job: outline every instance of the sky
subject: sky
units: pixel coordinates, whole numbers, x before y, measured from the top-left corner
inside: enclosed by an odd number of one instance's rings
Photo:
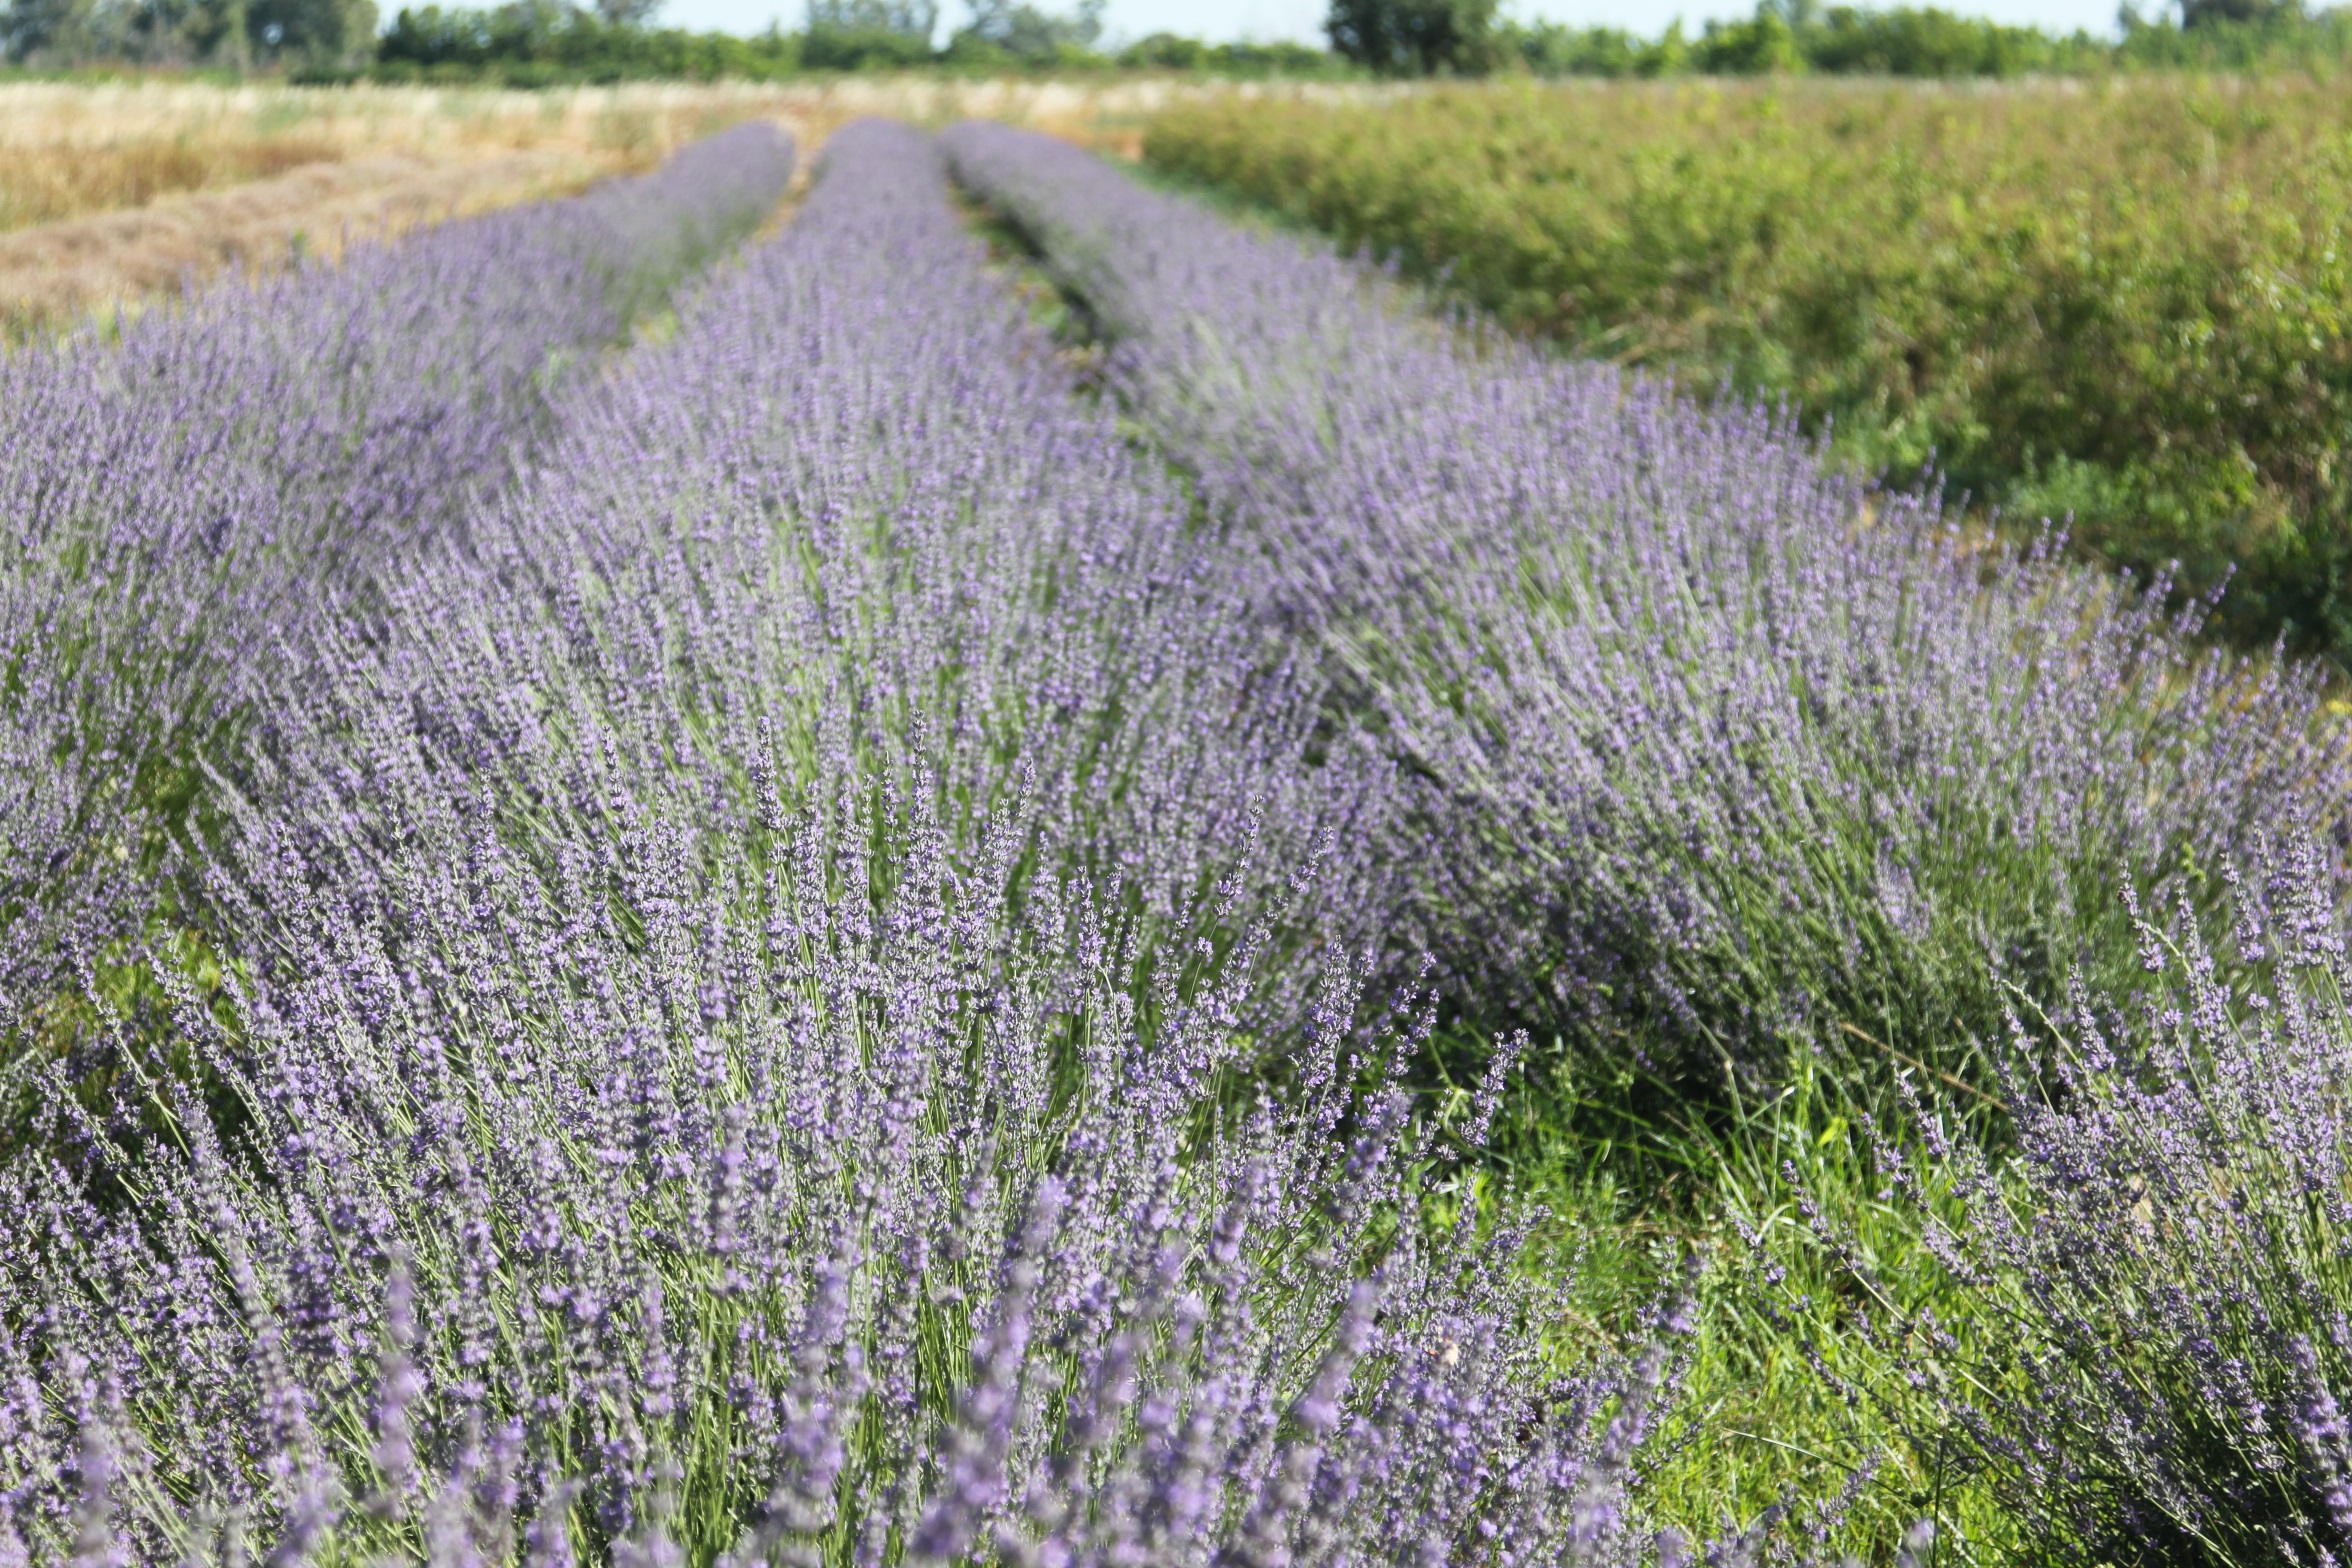
[[[1115,44],[1163,30],[1214,41],[1233,40],[1323,42],[1321,27],[1328,0],[1109,0],[1105,13],[1106,31]],[[1753,13],[1755,0],[1506,0],[1503,13],[1527,20],[1548,19],[1579,26],[1610,25],[1653,36],[1678,16],[1691,28],[1711,17],[1744,17]],[[2065,32],[2079,27],[2102,35],[2114,29],[2117,0],[1939,0],[1947,9]],[[805,0],[667,0],[660,19],[668,25],[746,33],[759,31],[776,19],[789,31],[803,22]],[[959,0],[944,0],[942,36],[968,14]]]

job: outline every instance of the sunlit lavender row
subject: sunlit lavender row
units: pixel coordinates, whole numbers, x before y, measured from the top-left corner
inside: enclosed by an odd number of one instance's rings
[[[2345,947],[2338,913],[2347,773],[2318,674],[2201,647],[2196,617],[2067,560],[2058,540],[2005,548],[1964,518],[1825,470],[1776,417],[1697,410],[1672,391],[1428,321],[1375,275],[1276,237],[1219,225],[1060,143],[995,126],[963,125],[947,138],[960,177],[1022,229],[1109,339],[1108,382],[1194,474],[1236,549],[1258,550],[1257,610],[1320,648],[1333,703],[1404,781],[1386,841],[1357,847],[1414,874],[1407,946],[1438,957],[1472,1017],[1538,1019],[1698,1092],[1720,1062],[1769,1097],[1792,1050],[1847,1058],[1842,1077],[1898,1070],[1911,1107],[1860,1156],[1877,1196],[1912,1215],[1911,1254],[1890,1261],[1786,1165],[1792,1242],[1756,1231],[1758,1310],[1801,1344],[1813,1320],[1785,1265],[1810,1251],[1837,1281],[1843,1327],[1878,1360],[1870,1379],[1819,1368],[1841,1398],[1878,1409],[1928,1473],[1978,1475],[2016,1522],[2015,1548],[2060,1561],[2327,1562],[2352,1548],[2352,1303]],[[1979,1119],[1955,1134],[1948,1086]]]
[[[2164,892],[2283,813],[2333,823],[2348,779],[2340,746],[2313,736],[2314,677],[2200,648],[2161,608],[2044,548],[2014,553],[1972,537],[1931,500],[1879,492],[1823,467],[1783,421],[1759,409],[1702,414],[1667,385],[1437,326],[1342,260],[1204,219],[1064,143],[1002,127],[968,123],[947,138],[959,175],[1026,229],[1111,339],[1108,378],[1199,482],[1240,547],[1260,555],[1249,587],[1260,612],[1313,645],[1361,740],[1410,781],[1388,841],[1364,849],[1415,874],[1407,955],[1437,952],[1475,1008],[1697,1064],[1760,1063],[1842,1021],[1932,1057],[1999,1029],[1998,976],[2048,994],[2086,946],[2131,953],[2116,889],[2126,873]]]
[[[1312,941],[1313,844],[1271,874],[1306,715],[1237,640],[1173,482],[1089,403],[980,263],[921,136],[869,126],[836,137],[814,195],[781,238],[710,284],[672,340],[557,402],[540,463],[469,526],[384,561],[382,617],[312,668],[274,677],[274,722],[202,884],[222,918],[213,989],[162,943],[149,956],[168,1017],[107,1019],[122,1060],[113,1099],[90,1108],[50,1063],[33,1144],[8,1166],[5,1295],[9,1528],[27,1551],[344,1559],[706,1561],[1335,1561],[1415,1554],[1608,1562],[1643,1545],[1623,1492],[1664,1374],[1663,1349],[1573,1367],[1548,1344],[1554,1287],[1517,1268],[1516,1217],[1450,1201],[1499,1084],[1451,1131],[1414,1115],[1394,1080],[1422,1025],[1413,997],[1365,997],[1344,961],[1306,991],[1256,983],[1269,943]],[[1283,1042],[1279,1093],[1255,1076],[1270,1033]]]
[[[688,152],[656,175],[609,184],[577,199],[452,223],[397,245],[360,245],[337,267],[310,265],[250,288],[234,284],[130,321],[115,335],[86,334],[0,362],[0,510],[9,558],[0,565],[0,649],[13,685],[0,740],[0,979],[12,1014],[38,1004],[46,978],[88,961],[152,909],[142,886],[167,833],[184,833],[204,766],[233,766],[219,743],[252,718],[268,672],[317,657],[317,640],[367,601],[373,564],[398,543],[454,524],[469,496],[496,489],[542,423],[548,392],[621,334],[680,277],[772,207],[792,169],[791,146],[767,127],[744,127]]]

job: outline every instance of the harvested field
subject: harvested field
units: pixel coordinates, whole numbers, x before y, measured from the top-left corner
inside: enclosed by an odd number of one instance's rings
[[[279,175],[303,166],[342,158],[342,149],[316,137],[289,136],[200,140],[182,137],[17,156],[0,166],[0,233],[116,207],[136,207],[170,194],[216,188]]]
[[[300,254],[336,254],[354,238],[387,236],[454,216],[578,189],[609,169],[597,159],[552,148],[445,161],[412,152],[377,155],[315,165],[220,191],[170,196],[147,205],[55,222],[0,236],[0,318],[18,330],[71,321],[95,311],[210,277],[233,266],[261,274]]]

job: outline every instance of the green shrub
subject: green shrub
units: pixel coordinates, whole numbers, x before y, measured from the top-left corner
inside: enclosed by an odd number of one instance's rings
[[[1830,9],[1804,37],[1805,54],[1813,69],[1833,73],[1947,78],[1971,76],[2011,77],[2035,70],[2078,68],[2088,40],[2056,40],[2041,32],[1953,14],[1933,7],[1872,11],[1840,6]]]
[[[811,26],[801,41],[800,64],[812,70],[857,71],[867,69],[904,69],[930,63],[933,55],[928,39],[894,29]]]
[[[1752,19],[1742,22],[1709,22],[1692,53],[1692,64],[1705,73],[1730,75],[1785,74],[1802,70],[1807,62],[1796,31],[1776,12],[1760,9]]]

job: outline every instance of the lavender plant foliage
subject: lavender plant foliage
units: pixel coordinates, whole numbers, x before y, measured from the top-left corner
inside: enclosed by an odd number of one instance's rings
[[[1399,961],[1436,951],[1465,1010],[1492,1023],[1518,1018],[1665,1067],[1766,1069],[1788,1041],[1870,1037],[1951,1062],[2000,1030],[1998,976],[2053,997],[2079,955],[2108,973],[2130,964],[2133,944],[2113,892],[2125,872],[2160,897],[2197,886],[2197,858],[2230,850],[2283,808],[2335,829],[2347,781],[2341,752],[2314,734],[2314,676],[2202,649],[2162,603],[2067,563],[2060,539],[2014,553],[1973,538],[1931,499],[1879,492],[1825,468],[1785,421],[1760,410],[1701,413],[1667,386],[1426,321],[1371,273],[1283,238],[1245,233],[1046,137],[974,123],[947,134],[957,176],[1023,228],[1109,334],[1108,382],[1196,477],[1231,543],[1257,621],[1321,664],[1339,751],[1359,745],[1399,769],[1398,814],[1353,845],[1414,881],[1394,927]]]
[[[1385,765],[1304,767],[1320,723],[1319,686],[1261,650],[1230,564],[1189,536],[1187,501],[1150,454],[1131,449],[1111,417],[1070,397],[1068,370],[969,254],[969,241],[931,178],[882,183],[859,199],[870,231],[803,223],[756,270],[721,284],[697,312],[707,337],[639,356],[626,380],[566,411],[520,512],[468,539],[468,564],[542,597],[565,628],[567,657],[589,661],[612,687],[671,686],[693,725],[670,743],[728,773],[781,746],[769,785],[783,794],[849,773],[880,772],[906,785],[919,758],[955,843],[1015,792],[1035,801],[1029,859],[1123,888],[1135,920],[1184,923],[1219,902],[1259,915],[1289,898],[1281,876],[1223,886],[1232,866],[1220,847],[1251,838],[1264,864],[1305,865],[1327,838],[1355,834],[1390,784]],[[1306,973],[1320,950],[1360,948],[1384,904],[1374,873],[1323,876],[1315,906],[1284,926]],[[878,249],[925,308],[917,315],[871,283]],[[447,679],[452,652],[440,642],[416,649],[422,678]],[[419,626],[443,619],[441,607],[410,601],[399,614]],[[490,690],[515,656],[503,650],[473,678]],[[473,724],[450,698],[448,724]]]
[[[234,765],[223,736],[250,718],[270,671],[311,661],[326,630],[347,621],[388,549],[454,524],[468,496],[501,485],[569,363],[615,340],[634,313],[775,202],[791,169],[790,144],[768,127],[746,126],[689,149],[655,175],[603,184],[584,196],[445,225],[394,244],[360,246],[337,267],[307,266],[251,287],[235,282],[131,322],[114,342],[93,335],[0,360],[0,516],[7,518],[7,563],[0,567],[0,660],[10,695],[0,727],[0,1030],[57,1032],[73,978],[158,913],[152,875],[166,838],[187,836],[204,765]]]
[[[1909,1127],[1871,1133],[1887,1198],[1911,1208],[1941,1275],[1930,1301],[1890,1285],[1809,1202],[1804,1208],[1816,1241],[1861,1290],[1841,1292],[1861,1331],[1886,1350],[1884,1382],[1849,1392],[1885,1406],[1927,1459],[1986,1473],[2052,1561],[2312,1565],[2352,1554],[2352,1455],[2341,1406],[2352,1393],[2352,1208],[2345,1177],[2352,1150],[2352,1015],[2346,1012],[2348,972],[2329,860],[2306,835],[2226,873],[2236,912],[2234,941],[2210,950],[2191,910],[2164,922],[2130,904],[2143,956],[2138,985],[2107,995],[2077,983],[2062,1006],[2019,1025],[2002,1084],[2018,1124],[2015,1156],[1995,1161],[1917,1106]],[[2031,1065],[2055,1053],[2056,1089],[2045,1098]]]
[[[179,1039],[238,1110],[219,1118],[155,1052],[92,1114],[40,1063],[51,1126],[0,1171],[0,1207],[29,1221],[0,1235],[0,1556],[464,1561],[1613,1562],[1642,1554],[1631,1464],[1671,1375],[1672,1313],[1651,1352],[1562,1371],[1545,1335],[1558,1301],[1518,1267],[1524,1214],[1484,1223],[1394,1076],[1428,1016],[1332,956],[1307,995],[1259,984],[1266,947],[1349,893],[1298,868],[1348,772],[1269,792],[1316,715],[1219,613],[1226,576],[1186,538],[1184,496],[1085,401],[959,232],[931,145],[903,128],[845,129],[797,219],[615,379],[566,393],[548,458],[501,503],[386,563],[381,626],[271,680],[278,732],[223,794],[229,829],[199,869],[228,935],[217,986],[154,954]],[[1278,1028],[1291,1070],[1277,1096],[1241,1072]]]

